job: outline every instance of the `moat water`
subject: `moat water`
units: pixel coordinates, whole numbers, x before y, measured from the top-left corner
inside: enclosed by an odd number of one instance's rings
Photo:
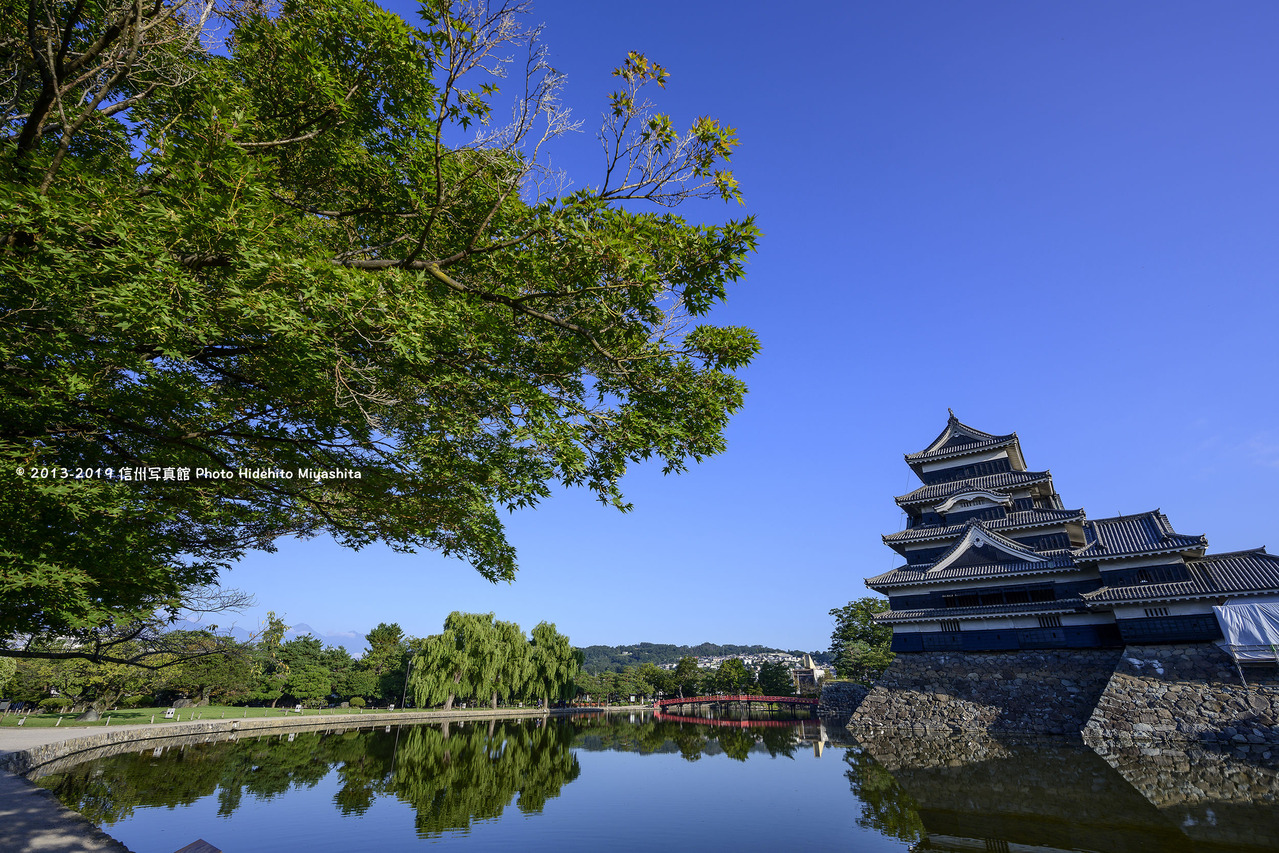
[[[200,838],[225,851],[399,851],[445,843],[450,849],[520,851],[630,850],[821,851],[1096,851],[1100,853],[1254,853],[1279,849],[1279,757],[1267,750],[1162,749],[1088,745],[1076,739],[1002,740],[997,738],[860,735],[817,721],[716,725],[654,719],[651,714],[615,714],[541,720],[523,719],[252,736],[207,743],[150,742],[147,748],[73,764],[67,759],[32,776],[137,853],[170,853]]]

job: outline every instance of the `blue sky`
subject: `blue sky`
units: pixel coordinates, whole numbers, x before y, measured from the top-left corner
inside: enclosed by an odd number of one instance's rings
[[[638,467],[624,485],[636,508],[626,516],[597,505],[584,493],[565,493],[508,519],[522,567],[514,584],[490,585],[464,564],[432,554],[345,551],[326,541],[283,542],[277,554],[252,554],[223,579],[259,598],[238,623],[252,629],[270,608],[323,633],[362,632],[393,620],[414,636],[434,633],[451,610],[492,611],[525,627],[552,620],[578,644],[705,641],[816,649],[828,646],[831,608],[868,593],[862,580],[896,565],[879,536],[901,527],[893,498],[918,484],[901,457],[926,445],[945,424],[947,406],[979,430],[1019,433],[1029,467],[1050,469],[1064,502],[1097,517],[1162,508],[1181,532],[1207,534],[1214,552],[1279,543],[1273,506],[1279,487],[1275,340],[1279,125],[1279,5],[1268,3],[779,3],[661,2],[630,4],[544,0],[533,9],[585,132],[554,152],[579,186],[597,180],[601,161],[592,134],[625,52],[640,50],[672,72],[658,105],[682,122],[709,113],[738,128],[742,144],[733,163],[747,206],[700,203],[681,212],[703,222],[752,213],[766,236],[717,320],[756,328],[764,350],[743,376],[752,390],[729,432],[729,451],[675,478]]]

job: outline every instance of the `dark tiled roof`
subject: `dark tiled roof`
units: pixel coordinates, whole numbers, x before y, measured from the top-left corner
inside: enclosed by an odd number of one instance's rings
[[[1190,580],[1167,583],[1149,583],[1124,586],[1106,587],[1084,594],[1083,598],[1090,603],[1139,602],[1184,598],[1228,596],[1248,593],[1259,594],[1279,592],[1279,557],[1267,554],[1263,548],[1206,556],[1202,559],[1186,561],[1191,576]]]
[[[1010,471],[1001,473],[940,484],[922,486],[907,494],[894,498],[899,505],[914,503],[939,503],[951,496],[963,492],[977,490],[1004,491],[1052,479],[1049,472],[1030,472]]]
[[[953,453],[964,453],[1016,439],[1016,433],[998,436],[981,431],[960,422],[953,412],[949,412],[949,417],[946,425],[933,441],[922,451],[904,455],[908,462],[920,461],[947,456]],[[946,443],[954,433],[959,433],[973,441],[946,447]]]
[[[999,579],[1073,569],[1077,567],[1068,551],[1039,552],[1039,556],[1049,558],[1043,562],[996,563],[974,566],[952,566],[937,570],[930,570],[925,567],[912,567],[904,566],[865,580],[867,587],[878,590],[882,588],[904,586],[916,586],[960,580]]]
[[[926,450],[904,456],[908,463],[916,464],[926,461],[930,461],[969,454],[974,452],[995,449],[1017,443],[1018,439],[1016,433],[1002,436],[992,436],[966,443],[944,446],[932,451]]]
[[[966,607],[923,609],[917,610],[885,611],[875,615],[875,621],[883,623],[941,620],[963,618],[991,618],[1013,614],[1054,613],[1068,611],[1084,610],[1085,602],[1079,598],[1068,598],[1054,601],[990,605]]]
[[[1084,519],[1084,510],[1050,510],[1036,509],[1014,512],[1004,519],[990,520],[983,520],[983,525],[992,530],[1008,531]],[[886,544],[906,543],[936,539],[945,539],[962,534],[969,526],[965,523],[916,527],[881,537]]]
[[[1105,560],[1150,553],[1169,552],[1207,547],[1207,539],[1201,535],[1185,535],[1176,533],[1165,515],[1157,510],[1141,514],[1091,520],[1085,524],[1086,545],[1074,553],[1079,560]]]

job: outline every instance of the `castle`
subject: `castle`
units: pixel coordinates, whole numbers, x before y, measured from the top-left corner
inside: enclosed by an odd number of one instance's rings
[[[1178,533],[1160,510],[1089,520],[1083,509],[1066,509],[1047,471],[1028,471],[1016,433],[994,436],[961,423],[952,412],[944,430],[924,449],[904,457],[923,485],[895,500],[908,517],[905,529],[882,538],[905,559],[905,565],[866,580],[867,586],[887,597],[890,609],[876,617],[893,628],[892,650],[902,652],[1115,648],[1130,645],[1212,642],[1223,637],[1212,606],[1229,603],[1279,602],[1279,558],[1259,549],[1209,555],[1205,536]]]

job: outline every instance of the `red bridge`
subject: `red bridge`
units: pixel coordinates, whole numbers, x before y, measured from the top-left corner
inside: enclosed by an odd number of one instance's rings
[[[796,706],[809,706],[815,710],[819,700],[814,697],[780,696],[767,696],[744,694],[730,695],[706,696],[666,699],[653,702],[653,709],[659,712],[668,707],[672,706],[737,703],[758,704],[782,704]]]
[[[660,712],[654,712],[654,719],[669,722],[689,723],[698,725],[741,728],[746,729],[761,727],[768,727],[791,728],[813,724],[812,720],[795,719],[783,720],[770,720],[752,719],[739,720],[735,719],[726,720],[702,717],[673,715]]]

